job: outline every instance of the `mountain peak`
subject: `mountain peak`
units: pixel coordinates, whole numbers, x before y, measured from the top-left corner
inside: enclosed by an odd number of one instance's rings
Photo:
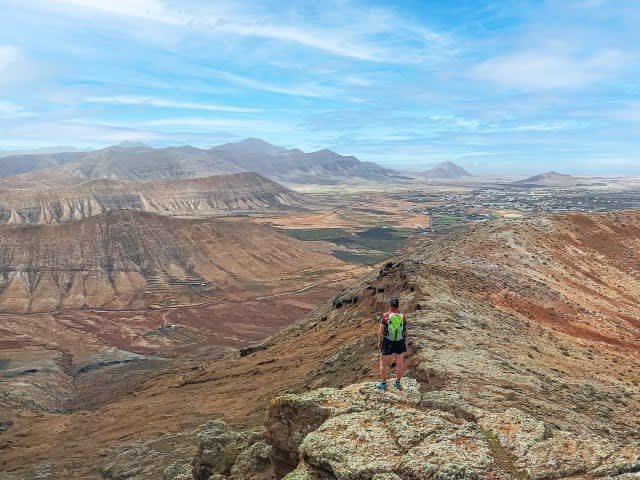
[[[424,172],[424,175],[431,178],[454,178],[471,177],[472,175],[467,171],[463,168],[450,161],[444,161],[436,165],[434,168],[433,168]]]
[[[550,186],[571,185],[577,183],[577,179],[571,175],[559,173],[554,170],[530,177],[526,179],[515,182],[513,183],[520,184],[546,186]]]

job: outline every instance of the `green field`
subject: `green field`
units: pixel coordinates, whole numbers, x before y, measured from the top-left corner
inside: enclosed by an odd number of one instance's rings
[[[316,229],[277,229],[280,231],[296,239],[306,241],[330,241],[351,236],[348,232],[340,228],[318,228]]]
[[[334,250],[333,255],[342,260],[351,263],[371,265],[387,259],[398,251],[413,232],[413,229],[401,229],[381,227],[374,227],[360,232],[350,233],[341,228],[295,229],[279,229],[283,232],[299,240],[308,241],[326,241],[348,250]]]

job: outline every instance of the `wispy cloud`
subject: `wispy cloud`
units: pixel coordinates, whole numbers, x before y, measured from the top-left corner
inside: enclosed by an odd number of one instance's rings
[[[450,52],[450,40],[447,36],[387,11],[342,1],[324,3],[314,11],[314,23],[302,15],[294,15],[294,20],[288,23],[268,15],[253,2],[238,4],[221,1],[214,2],[206,8],[197,8],[184,3],[178,8],[160,0],[114,0],[107,2],[100,0],[51,0],[53,5],[69,7],[73,15],[91,12],[138,21],[151,22],[206,32],[215,35],[229,35],[243,37],[252,37],[289,43],[342,57],[371,62],[402,63],[418,63],[433,55],[438,48]],[[391,46],[401,42],[403,46],[396,48]],[[330,20],[323,23],[323,17]]]
[[[554,52],[546,50],[526,50],[492,58],[473,67],[472,74],[476,78],[492,82],[503,87],[531,90],[545,90],[582,88],[612,77],[619,72],[629,56],[618,50],[601,50],[585,55],[572,54],[564,52]]]
[[[0,45],[0,75],[4,75],[8,73],[9,68],[14,64],[21,58],[21,54],[20,49],[14,46],[8,45]]]
[[[291,86],[274,84],[224,71],[209,69],[205,73],[209,76],[221,79],[230,83],[258,90],[285,95],[299,97],[322,98],[330,97],[336,95],[337,91],[333,88],[309,83],[310,84],[295,85]]]
[[[216,111],[238,113],[251,113],[260,112],[260,109],[217,104],[202,102],[191,102],[145,96],[127,95],[112,95],[110,96],[90,96],[84,98],[84,102],[91,103],[114,105],[136,105],[163,108],[191,110]]]
[[[175,25],[186,25],[191,21],[191,17],[175,10],[170,10],[161,0],[113,0],[109,1],[97,0],[50,0],[52,4],[66,5],[78,9],[93,10],[93,11],[115,16],[128,17]]]
[[[33,114],[27,111],[21,106],[13,102],[0,100],[0,118],[23,118],[33,116]]]

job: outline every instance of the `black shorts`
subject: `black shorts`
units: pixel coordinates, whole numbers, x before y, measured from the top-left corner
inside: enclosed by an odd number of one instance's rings
[[[392,341],[387,339],[383,337],[380,351],[381,355],[385,356],[395,354],[401,354],[407,351],[406,343],[405,339],[397,341]]]

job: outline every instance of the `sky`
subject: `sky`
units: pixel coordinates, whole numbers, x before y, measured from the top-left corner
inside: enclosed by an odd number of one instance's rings
[[[425,0],[375,1],[337,0],[313,1],[145,0],[0,0],[0,151],[64,145],[92,149],[131,140],[158,146],[190,144],[201,148],[254,136],[287,148],[299,147],[306,151],[327,148],[390,167],[420,169],[449,159],[477,174],[521,174],[553,170],[576,174],[640,175],[640,3],[635,0],[490,0],[456,1]]]

